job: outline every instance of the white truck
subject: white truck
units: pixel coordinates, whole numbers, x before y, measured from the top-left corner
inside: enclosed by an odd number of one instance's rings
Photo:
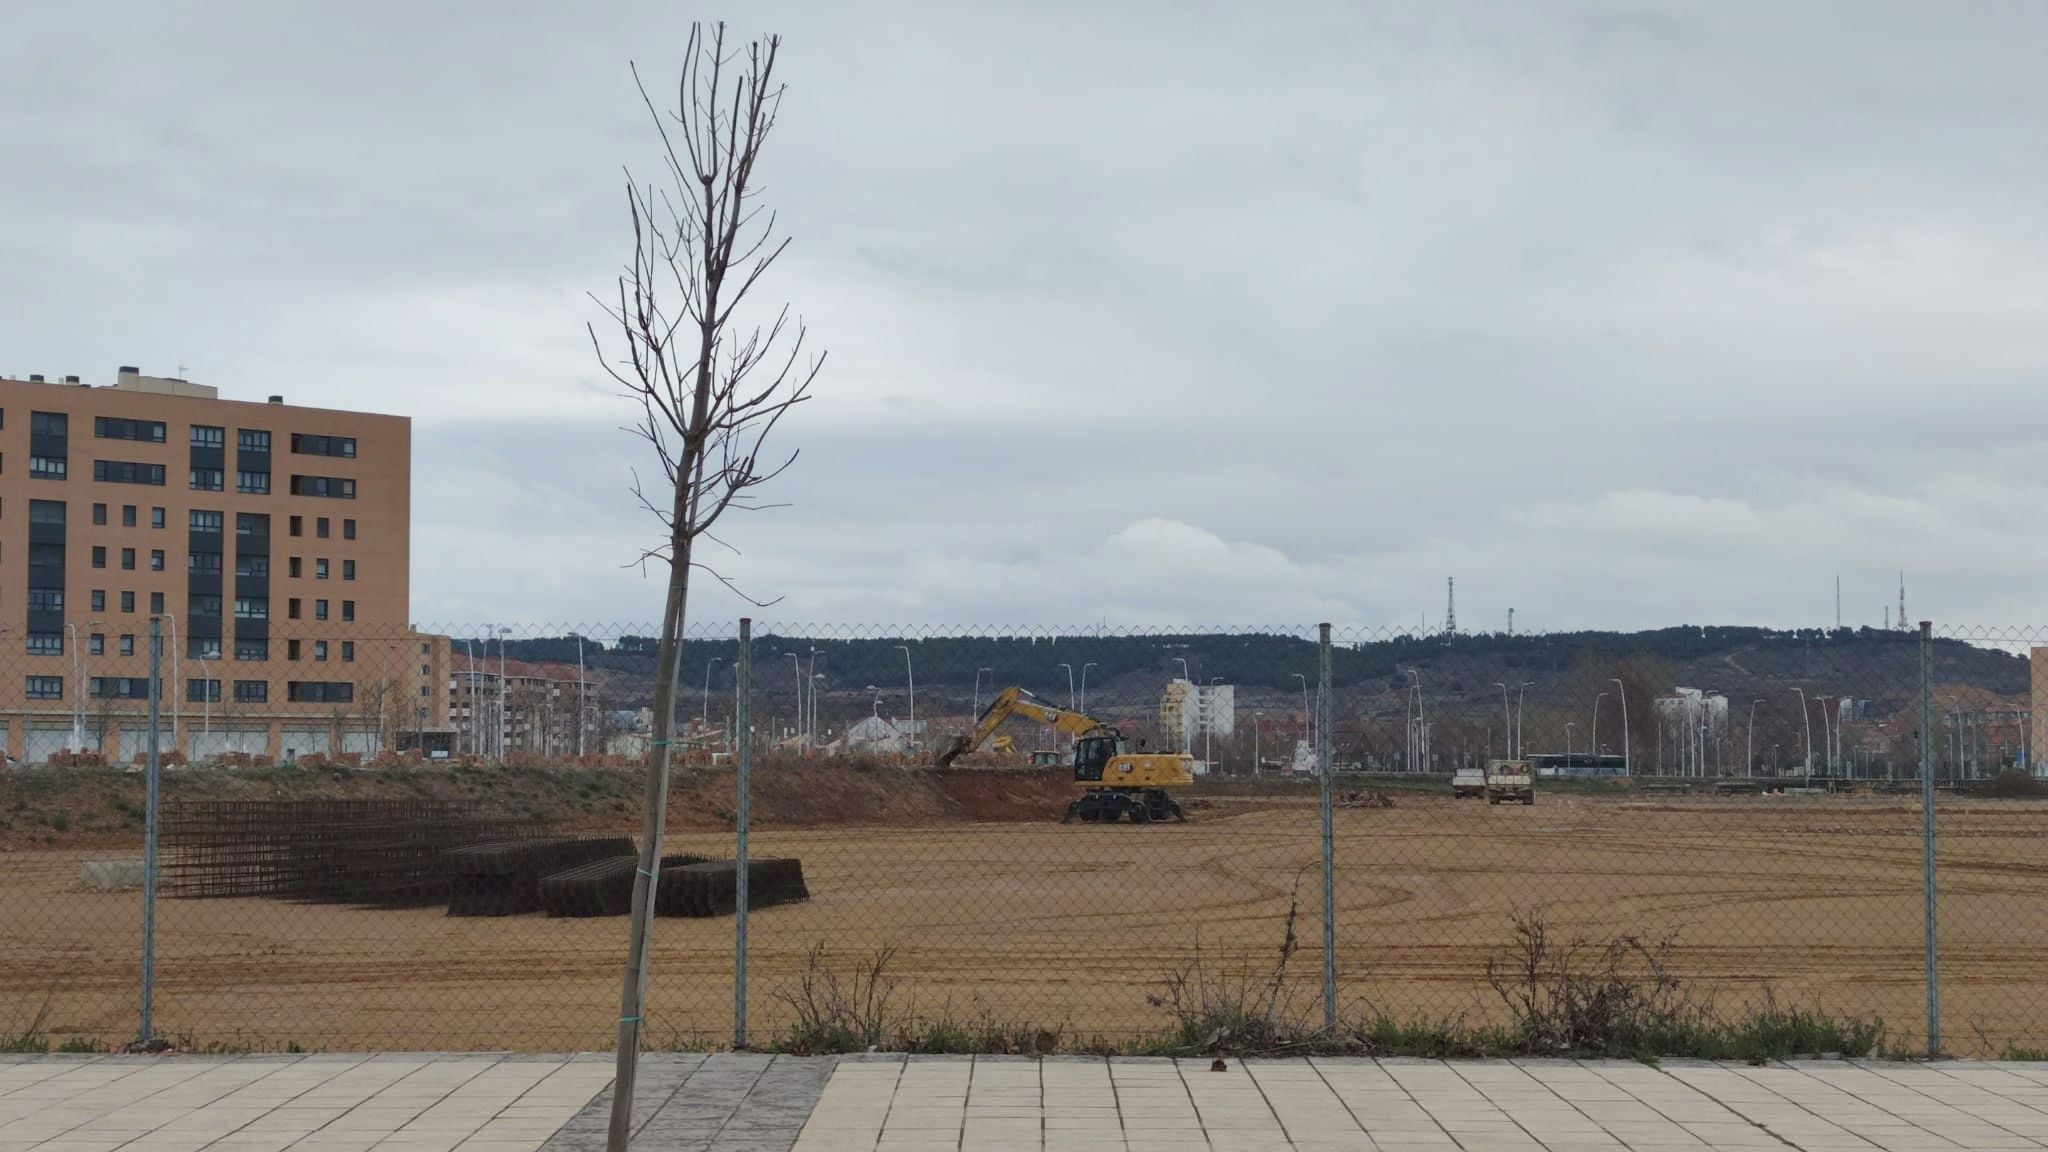
[[[1454,772],[1452,783],[1453,799],[1478,798],[1486,794],[1486,777],[1485,770],[1477,766],[1457,768]]]
[[[1486,767],[1484,793],[1489,804],[1497,805],[1503,802],[1519,802],[1525,805],[1534,805],[1533,767],[1527,760],[1491,760]]]

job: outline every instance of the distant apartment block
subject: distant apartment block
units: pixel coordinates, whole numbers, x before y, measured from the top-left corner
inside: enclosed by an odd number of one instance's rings
[[[453,735],[453,752],[488,757],[522,754],[556,757],[604,754],[615,732],[608,674],[573,664],[497,659],[455,641],[451,648],[445,684],[447,704],[446,727]]]
[[[8,755],[35,763],[65,750],[96,751],[124,763],[145,747],[151,617],[161,620],[166,748],[200,758],[233,751],[281,757],[447,742],[447,643],[408,628],[411,428],[409,418],[219,398],[215,388],[123,368],[108,387],[62,380],[0,378],[0,647],[0,699]]]

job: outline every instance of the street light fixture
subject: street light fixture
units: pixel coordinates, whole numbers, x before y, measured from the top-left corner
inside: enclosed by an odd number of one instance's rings
[[[1754,739],[1754,720],[1756,707],[1763,701],[1759,699],[1753,699],[1748,722],[1748,732],[1746,740],[1745,775],[1753,776],[1757,772],[1753,757]]]
[[[507,626],[500,626],[497,630],[499,639],[500,655],[498,717],[498,758],[501,763],[506,759],[510,724],[507,706],[508,695],[507,682],[506,639],[512,630]]]
[[[1069,683],[1069,711],[1076,711],[1074,668],[1070,663],[1060,663],[1055,666],[1065,670]]]
[[[1302,692],[1304,723],[1304,729],[1309,745],[1313,748],[1315,744],[1314,717],[1309,707],[1307,685],[1307,679],[1304,673],[1294,673],[1294,677],[1302,682]]]
[[[708,696],[711,677],[713,669],[722,662],[722,658],[713,657],[707,661],[704,685],[702,710],[700,714],[700,725],[708,728]]]
[[[1598,737],[1598,717],[1600,701],[1605,697],[1605,691],[1596,695],[1592,716],[1591,728],[1589,734],[1589,747],[1597,762],[1600,752]]]
[[[1514,757],[1520,759],[1526,754],[1523,738],[1524,704],[1525,692],[1528,686],[1533,686],[1534,682],[1522,682],[1517,689],[1514,734]]]
[[[1566,767],[1569,768],[1573,762],[1573,753],[1572,734],[1576,724],[1572,722],[1565,722],[1564,727],[1566,739]]]
[[[1087,673],[1090,668],[1098,666],[1096,662],[1087,662],[1082,665],[1080,683],[1080,701],[1078,711],[1084,714],[1086,713],[1086,701]]]
[[[914,673],[910,648],[906,645],[897,645],[896,648],[904,653],[906,660],[906,675],[908,695],[908,716],[909,734],[908,741],[911,748],[915,748],[916,721],[915,716]]]
[[[1213,687],[1225,678],[1219,676],[1212,678],[1209,687],[1210,691],[1205,693],[1201,701],[1201,712],[1204,724],[1204,757],[1205,771],[1211,763],[1211,758],[1214,717]]]
[[[1803,687],[1793,689],[1801,699],[1802,713],[1802,721],[1805,737],[1805,774],[1810,788],[1812,771],[1810,716]]]
[[[977,669],[974,683],[972,712],[974,719],[978,720],[980,716],[979,699],[978,693],[982,674],[987,672],[991,679],[991,685],[993,685],[993,669],[984,667]]]

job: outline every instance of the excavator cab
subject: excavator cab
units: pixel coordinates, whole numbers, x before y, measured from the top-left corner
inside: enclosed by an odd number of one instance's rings
[[[1078,782],[1101,782],[1112,759],[1124,752],[1124,739],[1112,729],[1083,736],[1075,742],[1074,779]]]

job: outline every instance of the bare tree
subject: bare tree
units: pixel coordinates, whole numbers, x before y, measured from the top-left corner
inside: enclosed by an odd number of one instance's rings
[[[761,150],[773,127],[784,88],[773,77],[780,37],[768,36],[728,50],[723,24],[692,27],[673,110],[658,110],[642,83],[639,89],[662,143],[664,172],[658,187],[625,177],[634,248],[617,284],[617,301],[600,301],[615,329],[610,354],[593,325],[589,335],[605,369],[643,409],[632,431],[653,445],[667,485],[656,494],[635,483],[635,495],[666,529],[665,543],[642,554],[638,562],[665,560],[668,576],[658,656],[653,732],[646,770],[644,827],[632,898],[628,957],[623,976],[616,1076],[608,1144],[609,1152],[626,1152],[647,974],[654,884],[660,858],[689,580],[697,567],[728,583],[699,557],[696,547],[728,509],[760,507],[752,494],[795,460],[763,461],[763,443],[782,418],[806,397],[824,358],[804,355],[805,328],[783,306],[766,326],[735,321],[739,308],[789,242],[775,234],[775,215],[762,213],[754,180]]]

